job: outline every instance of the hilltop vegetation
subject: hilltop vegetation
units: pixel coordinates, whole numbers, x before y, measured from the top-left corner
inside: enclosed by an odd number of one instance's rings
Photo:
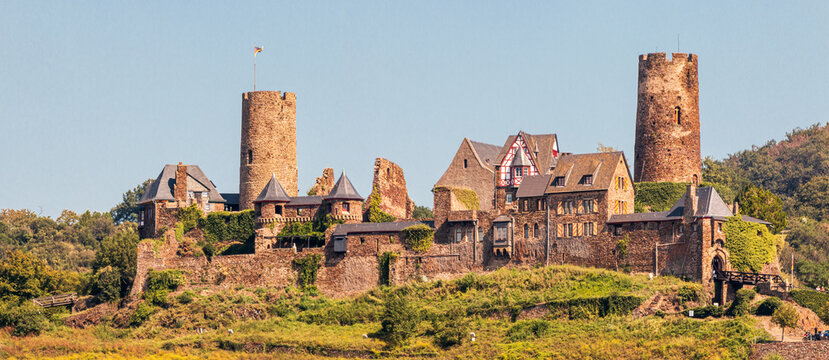
[[[522,269],[502,269],[488,275],[470,274],[456,280],[382,287],[351,298],[332,300],[316,293],[313,288],[280,290],[239,288],[219,293],[203,290],[170,293],[165,295],[166,301],[154,306],[147,317],[127,327],[117,328],[120,314],[86,329],[70,329],[54,320],[40,336],[19,338],[0,335],[0,356],[36,357],[76,355],[82,357],[107,356],[133,358],[160,356],[201,356],[242,357],[265,353],[269,356],[289,358],[347,357],[476,358],[522,359],[529,358],[588,358],[605,359],[628,358],[745,358],[754,339],[770,339],[751,318],[691,319],[678,315],[637,316],[631,311],[656,293],[675,298],[689,307],[697,306],[693,299],[701,297],[700,286],[669,277],[648,278],[609,271],[568,266],[554,266]]]

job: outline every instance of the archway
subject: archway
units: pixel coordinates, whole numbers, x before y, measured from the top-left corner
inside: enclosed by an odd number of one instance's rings
[[[713,258],[712,263],[712,277],[714,284],[714,296],[712,302],[721,306],[725,303],[724,291],[724,284],[722,278],[719,276],[723,270],[725,265],[723,259],[718,255]]]
[[[724,267],[724,263],[722,259],[722,258],[718,255],[713,258],[712,263],[712,271],[716,273],[720,273],[723,269]]]

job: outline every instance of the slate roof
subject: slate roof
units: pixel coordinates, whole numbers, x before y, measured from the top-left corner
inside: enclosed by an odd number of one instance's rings
[[[171,164],[167,164],[152,184],[147,189],[137,204],[143,204],[155,201],[175,201],[173,191],[175,183],[177,165]],[[225,203],[226,201],[219,193],[211,181],[205,175],[198,165],[186,165],[186,172],[188,176],[187,182],[193,181],[193,184],[198,184],[200,188],[204,189],[208,191],[208,202],[213,203]]]
[[[547,187],[552,180],[552,176],[548,174],[546,175],[542,175],[524,176],[521,183],[520,187],[518,188],[516,196],[519,198],[534,197],[543,196]]]
[[[600,153],[576,154],[565,154],[560,156],[556,167],[551,173],[550,181],[545,192],[548,193],[556,193],[586,191],[605,190],[609,189],[614,183],[614,175],[621,162],[626,164],[624,157],[622,152],[602,152]],[[563,186],[552,186],[552,183],[556,177],[563,177],[565,182]],[[592,175],[592,185],[586,185],[582,181],[585,175]]]
[[[283,202],[287,203],[291,200],[289,196],[273,174],[272,177],[260,193],[258,197],[252,203],[271,202]]]
[[[696,188],[697,206],[694,212],[694,217],[699,218],[709,217],[719,220],[723,220],[734,215],[713,187],[702,187]],[[666,221],[682,219],[685,208],[685,200],[688,194],[683,194],[670,210],[662,212],[626,214],[614,215],[608,220],[608,224],[653,221]],[[741,215],[742,220],[744,221],[770,225],[768,222],[745,215]]]
[[[555,161],[555,154],[558,150],[557,134],[540,134],[536,135],[530,134],[520,131],[518,135],[522,135],[540,174],[547,174]],[[496,165],[501,163],[510,147],[514,142],[517,135],[510,135],[507,139],[505,143],[501,148],[497,157]],[[537,149],[539,154],[534,154]]]
[[[220,195],[226,200],[225,204],[230,205],[238,205],[239,203],[239,194],[237,193],[221,193]]]
[[[343,171],[340,177],[335,184],[331,191],[325,198],[327,200],[365,200],[358,193],[347,177]]]
[[[295,207],[302,206],[314,206],[321,205],[323,200],[326,196],[300,196],[296,197],[291,197],[290,202],[285,205],[288,206],[297,206]]]
[[[478,156],[482,163],[486,166],[493,169],[496,164],[497,166],[498,155],[501,149],[500,146],[469,140],[470,144],[471,144],[473,149]]]
[[[399,232],[410,226],[424,224],[433,228],[434,228],[433,222],[415,221],[403,221],[401,222],[369,223],[345,224],[337,225],[332,235],[335,236],[345,236],[351,234],[363,234],[380,233]]]

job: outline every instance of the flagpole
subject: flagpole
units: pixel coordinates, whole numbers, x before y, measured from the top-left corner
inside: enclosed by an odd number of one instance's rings
[[[254,54],[254,58],[253,75],[253,91],[256,91],[256,51]]]

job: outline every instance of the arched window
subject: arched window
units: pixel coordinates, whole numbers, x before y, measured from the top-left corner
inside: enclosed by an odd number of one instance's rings
[[[524,224],[524,238],[528,238],[529,236],[529,226],[528,224]]]
[[[538,238],[539,236],[539,226],[536,222],[536,224],[534,224],[533,233],[533,237]]]
[[[681,123],[681,108],[678,106],[677,105],[674,109],[674,113],[676,124],[680,125]]]

